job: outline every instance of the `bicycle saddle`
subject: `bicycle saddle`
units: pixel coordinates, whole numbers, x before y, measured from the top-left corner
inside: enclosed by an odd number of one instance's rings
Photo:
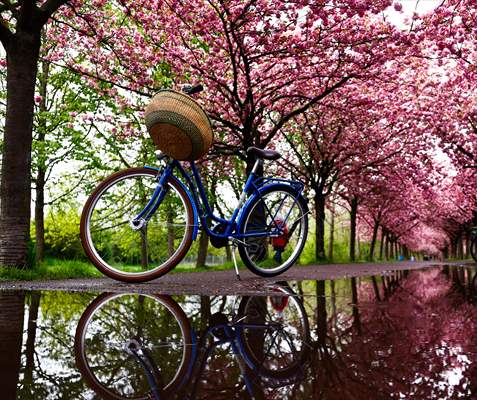
[[[253,146],[248,148],[246,152],[250,154],[254,155],[259,158],[269,160],[275,160],[279,159],[282,155],[278,152],[273,150],[261,149]]]

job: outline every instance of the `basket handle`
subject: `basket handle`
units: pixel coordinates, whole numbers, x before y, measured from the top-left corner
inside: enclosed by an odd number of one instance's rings
[[[205,88],[203,88],[202,84],[195,85],[195,86],[188,84],[182,86],[182,92],[186,93],[186,94],[190,95],[201,92]]]

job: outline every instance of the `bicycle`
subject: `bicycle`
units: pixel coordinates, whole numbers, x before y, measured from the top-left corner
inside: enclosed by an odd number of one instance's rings
[[[182,308],[170,296],[129,294],[101,294],[87,308],[81,317],[75,335],[75,354],[77,366],[86,382],[97,394],[108,399],[196,399],[205,375],[211,370],[205,368],[214,351],[222,345],[229,345],[237,361],[244,383],[243,387],[252,397],[255,385],[280,387],[302,380],[310,352],[310,331],[307,316],[302,302],[289,287],[277,285],[274,289],[278,296],[243,297],[231,320],[223,313],[213,313],[209,320],[209,325],[200,336],[192,327]],[[167,326],[159,321],[168,321]],[[152,312],[155,318],[149,318]]]
[[[102,273],[114,279],[129,282],[145,282],[162,276],[175,267],[184,257],[197,237],[199,228],[204,230],[214,246],[220,248],[232,243],[232,256],[237,278],[240,278],[235,252],[238,247],[240,257],[247,268],[258,276],[271,277],[281,274],[294,264],[302,252],[308,233],[308,206],[303,194],[305,185],[300,181],[260,176],[257,171],[262,168],[265,160],[274,161],[282,156],[276,151],[249,147],[246,152],[256,158],[255,164],[245,183],[237,206],[229,219],[220,218],[213,213],[195,162],[190,162],[191,173],[187,172],[179,161],[157,152],[157,160],[165,164],[161,167],[150,166],[126,169],[113,174],[100,183],[87,200],[82,213],[80,225],[80,235],[84,250],[91,261]],[[176,170],[183,179],[176,178]],[[213,221],[213,226],[208,226],[208,221]],[[198,90],[193,87],[188,93]]]

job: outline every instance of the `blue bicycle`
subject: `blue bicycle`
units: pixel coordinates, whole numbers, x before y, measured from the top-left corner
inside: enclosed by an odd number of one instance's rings
[[[131,168],[117,172],[104,180],[94,191],[88,199],[82,213],[80,229],[82,243],[86,253],[94,265],[106,275],[114,279],[129,282],[145,282],[162,276],[175,267],[185,256],[201,228],[206,232],[215,247],[223,247],[231,243],[233,260],[238,279],[239,275],[235,254],[236,247],[244,264],[255,274],[266,277],[275,276],[284,272],[296,262],[302,251],[306,241],[308,229],[308,205],[303,195],[304,187],[303,182],[261,176],[256,172],[263,167],[264,160],[274,161],[281,157],[277,151],[251,147],[246,151],[257,159],[246,181],[237,206],[229,219],[220,218],[212,212],[199,172],[194,162],[190,162],[190,172],[186,171],[181,163],[162,154],[157,155],[162,167]],[[183,180],[177,178],[177,172]]]

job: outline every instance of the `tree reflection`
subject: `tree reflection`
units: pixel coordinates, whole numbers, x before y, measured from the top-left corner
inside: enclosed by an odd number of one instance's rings
[[[385,277],[382,284],[385,295],[382,300],[379,290],[378,279],[365,280],[351,279],[351,289],[349,295],[351,309],[344,307],[327,320],[325,336],[322,318],[318,318],[316,349],[313,360],[313,382],[309,382],[310,398],[322,399],[387,399],[400,394],[405,397],[431,398],[475,397],[475,354],[477,311],[464,295],[474,276],[465,270],[450,271],[450,281],[438,268],[422,271],[414,271],[408,274],[392,273]],[[318,299],[317,312],[326,315],[326,306],[323,301]],[[456,285],[460,288],[460,292],[456,291]]]
[[[9,400],[16,399],[17,387],[19,379],[21,354],[24,310],[24,292],[4,291],[0,293],[0,386],[2,389],[1,395],[2,399]]]

